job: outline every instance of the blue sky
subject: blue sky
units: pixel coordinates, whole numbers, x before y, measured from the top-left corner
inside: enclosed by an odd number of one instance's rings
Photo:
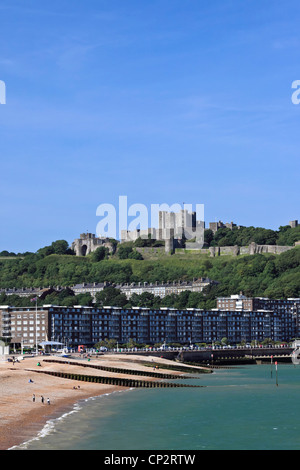
[[[299,202],[300,106],[292,104],[292,81],[300,79],[300,5],[297,1],[261,0],[154,0],[150,1],[126,0],[44,0],[0,0],[0,79],[6,83],[6,105],[0,105],[0,156],[1,160],[0,249],[18,252],[33,251],[58,239],[65,239],[70,242],[85,230],[95,233],[98,220],[96,208],[105,202],[117,206],[119,196],[127,195],[129,204],[171,204],[176,203],[205,204],[205,222],[220,220],[276,229],[294,219],[300,219]]]

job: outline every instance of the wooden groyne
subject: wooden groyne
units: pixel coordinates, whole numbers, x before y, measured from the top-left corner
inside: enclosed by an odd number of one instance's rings
[[[89,363],[75,362],[66,360],[44,359],[43,358],[43,362],[52,363],[64,364],[83,367],[86,368],[91,368],[108,372],[124,374],[131,375],[146,376],[155,378],[166,379],[188,379],[192,377],[186,376],[183,375],[177,376],[170,374],[153,371],[134,370],[114,367],[110,366],[97,365]],[[173,370],[180,372],[192,372],[196,373],[197,369],[187,368],[185,371],[183,367],[178,366],[177,368],[175,365]],[[144,364],[146,365],[150,365],[155,368],[155,364]]]
[[[30,371],[38,373],[45,374],[61,378],[73,380],[78,381],[88,382],[118,386],[129,388],[136,388],[140,387],[147,388],[189,388],[203,388],[204,386],[184,384],[173,383],[161,381],[153,381],[129,379],[125,378],[109,377],[86,375],[75,373],[62,372],[31,369]]]
[[[191,365],[187,362],[186,365],[179,365],[178,361],[173,363],[175,364],[168,364],[160,363],[158,364],[161,369],[171,370],[183,373],[185,373],[197,375],[202,374],[211,373],[211,371],[209,367],[208,368],[206,364],[195,364],[195,366]],[[141,361],[132,361],[134,362],[142,365],[146,367],[153,367],[153,363],[149,362]],[[182,376],[182,377],[187,378],[191,378],[190,375],[187,377]],[[181,363],[184,364],[186,363]]]

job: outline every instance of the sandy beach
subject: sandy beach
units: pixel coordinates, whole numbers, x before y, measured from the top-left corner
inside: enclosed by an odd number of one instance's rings
[[[0,450],[6,450],[23,443],[35,437],[43,428],[47,421],[72,410],[75,404],[84,399],[126,389],[125,387],[103,384],[75,381],[36,372],[42,370],[65,372],[71,370],[75,373],[89,374],[114,377],[130,377],[130,375],[108,372],[102,370],[92,369],[90,372],[85,368],[72,364],[72,359],[68,360],[71,364],[44,362],[43,359],[50,359],[61,360],[56,357],[42,356],[38,358],[27,358],[14,364],[10,362],[0,362],[0,417],[1,421],[0,436]],[[153,358],[111,355],[106,355],[90,359],[89,364],[109,366],[133,370],[145,370],[149,371],[149,367],[133,362],[148,359],[150,362]],[[175,377],[182,374],[176,372],[159,370]],[[154,362],[171,362],[156,357]],[[147,380],[158,380],[151,378],[147,376]],[[36,365],[40,360],[41,366]],[[45,399],[42,404],[42,395]],[[49,397],[50,404],[46,403]],[[75,357],[74,362],[78,362]],[[87,363],[86,359],[82,363]]]

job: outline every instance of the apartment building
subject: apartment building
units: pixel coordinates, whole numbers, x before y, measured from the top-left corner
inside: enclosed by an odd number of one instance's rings
[[[221,309],[230,310],[251,310],[255,311],[260,310],[270,310],[278,312],[283,314],[288,313],[296,314],[300,308],[300,298],[276,299],[272,299],[260,297],[246,297],[241,293],[237,295],[232,295],[229,297],[221,297],[217,299],[217,308]]]
[[[229,297],[221,297],[217,299],[217,308],[221,309],[230,310],[255,310],[254,302],[254,298],[248,298],[245,296],[241,294],[237,295],[232,295]]]
[[[38,309],[31,307],[26,308],[22,307],[18,308],[6,306],[0,306],[0,336],[4,339],[9,340],[13,343],[18,343],[29,346],[34,346],[37,342],[39,343],[48,339],[49,325],[49,312],[47,307],[38,308]]]
[[[199,309],[190,309],[180,310],[172,308],[151,309],[136,307],[127,309],[107,306],[102,308],[80,306],[66,307],[47,305],[36,309],[32,307],[26,308],[17,308],[5,306],[0,307],[0,336],[14,343],[21,343],[32,346],[43,341],[58,341],[66,343],[74,347],[83,344],[90,347],[103,340],[113,339],[125,344],[130,338],[139,343],[153,344],[164,342],[175,342],[184,344],[221,341],[224,337],[233,345],[242,341],[250,342],[254,340],[259,341],[269,338],[275,341],[290,341],[300,336],[299,325],[300,313],[299,309],[295,312],[267,310],[256,310],[258,311],[214,309],[207,311]]]

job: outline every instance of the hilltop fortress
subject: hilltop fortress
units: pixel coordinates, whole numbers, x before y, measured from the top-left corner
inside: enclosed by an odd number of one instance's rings
[[[87,233],[81,234],[79,239],[76,239],[71,246],[77,256],[85,256],[91,253],[101,246],[108,248],[110,253],[115,253],[117,243],[135,242],[139,239],[163,241],[165,253],[170,254],[174,253],[176,249],[184,249],[207,254],[213,257],[224,255],[252,255],[258,253],[265,253],[280,254],[295,247],[293,246],[271,245],[258,244],[253,242],[246,246],[206,246],[204,240],[205,222],[196,220],[196,213],[182,210],[177,213],[164,211],[159,211],[159,227],[142,230],[138,229],[133,231],[121,230],[121,242],[113,241],[111,239],[103,237],[96,237],[95,234]],[[232,222],[226,223],[220,222],[209,222],[209,229],[215,234],[220,228],[226,228],[232,230],[240,227]],[[162,248],[137,248],[137,251],[142,252],[151,250],[161,252]],[[292,229],[298,226],[298,220],[288,222]],[[300,246],[300,240],[294,244]]]
[[[204,231],[205,225],[204,221],[196,221],[196,212],[190,212],[187,210],[182,210],[177,213],[164,211],[160,211],[158,215],[159,223],[159,228],[150,228],[146,230],[139,230],[131,231],[121,230],[121,243],[132,241],[135,241],[139,238],[147,239],[149,237],[154,240],[164,241],[165,245],[165,252],[170,253],[174,252],[175,248],[183,248],[187,240],[195,239],[194,248],[201,249],[204,244]]]

